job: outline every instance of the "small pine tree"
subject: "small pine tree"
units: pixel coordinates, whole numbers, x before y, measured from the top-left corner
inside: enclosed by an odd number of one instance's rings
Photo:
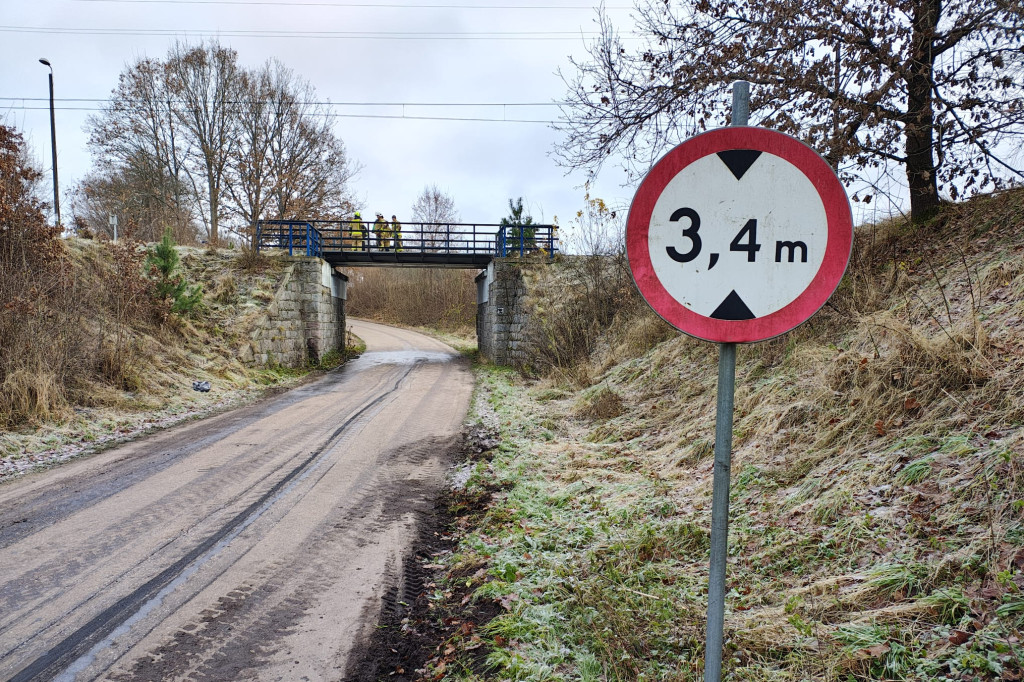
[[[169,301],[171,312],[179,314],[192,314],[202,301],[202,289],[199,285],[189,287],[183,275],[177,271],[180,259],[176,250],[171,230],[168,228],[159,244],[147,254],[146,265],[155,282],[157,298],[165,303]]]
[[[522,196],[516,202],[509,198],[510,216],[501,219],[501,225],[507,228],[506,233],[506,242],[510,251],[519,248],[521,234],[524,247],[531,250],[535,247],[534,240],[535,230],[533,226],[533,218],[529,215],[524,215],[525,211]]]

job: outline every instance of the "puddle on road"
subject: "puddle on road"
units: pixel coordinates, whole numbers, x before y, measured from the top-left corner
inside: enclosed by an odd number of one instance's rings
[[[409,365],[421,362],[434,363],[451,362],[457,355],[450,352],[445,352],[418,350],[405,350],[403,351],[372,351],[363,353],[360,357],[349,362],[348,366],[355,370],[359,370],[381,365]]]

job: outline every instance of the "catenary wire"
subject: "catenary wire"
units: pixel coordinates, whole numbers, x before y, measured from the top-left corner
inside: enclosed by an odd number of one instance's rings
[[[476,122],[511,123],[520,123],[552,125],[559,122],[554,120],[498,118],[466,117],[420,116],[415,115],[361,114],[348,114],[333,112],[322,112],[309,114],[315,116],[329,118],[376,119],[433,121]],[[49,111],[49,106],[2,106],[0,111]],[[105,110],[100,107],[54,107],[55,111],[79,111],[96,112]]]
[[[133,4],[145,5],[151,4],[192,5],[217,5],[230,6],[234,5],[265,6],[355,8],[392,9],[456,9],[479,10],[593,10],[597,7],[593,5],[509,5],[440,4],[379,3],[337,2],[286,2],[282,0],[73,0],[77,2]],[[605,9],[622,10],[632,9],[628,6],[606,6]]]
[[[361,102],[303,101],[303,105],[342,106],[382,106],[437,107],[525,107],[558,106],[569,104],[568,102],[551,101],[545,102]],[[55,98],[54,102],[108,102],[110,98]],[[49,97],[22,97],[0,96],[0,100],[29,102],[30,101],[49,102]],[[231,104],[246,103],[255,103],[255,100],[239,100],[230,102]],[[129,103],[143,103],[140,99]],[[180,101],[174,100],[174,104],[180,104]]]
[[[79,28],[65,27],[0,26],[0,32],[12,33],[74,35],[175,36],[182,35],[227,37],[274,38],[404,40],[479,40],[534,41],[561,40],[600,35],[594,31],[535,31],[483,32],[410,32],[338,31],[216,30],[162,29]]]

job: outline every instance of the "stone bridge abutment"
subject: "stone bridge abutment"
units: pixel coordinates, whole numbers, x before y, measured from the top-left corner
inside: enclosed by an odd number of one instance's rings
[[[330,351],[344,351],[348,278],[328,262],[316,257],[283,256],[286,269],[272,300],[241,351],[241,360],[248,364],[266,365],[271,364],[294,367],[317,363]],[[495,259],[476,277],[477,295],[476,333],[481,358],[488,363],[521,367],[527,363],[526,336],[528,317],[522,261],[515,259]]]
[[[319,363],[330,351],[343,352],[345,345],[346,301],[348,278],[326,262],[316,257],[301,257],[281,256],[285,263],[285,271],[272,301],[268,303],[265,314],[250,335],[248,343],[242,348],[241,359],[244,363],[293,367]]]

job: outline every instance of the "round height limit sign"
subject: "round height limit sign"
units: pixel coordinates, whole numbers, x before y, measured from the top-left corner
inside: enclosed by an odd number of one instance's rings
[[[848,262],[852,243],[852,215],[845,191],[832,169],[816,152],[795,138],[765,128],[731,127],[703,133],[677,146],[658,162],[641,183],[631,206],[627,223],[627,253],[635,281],[645,299],[660,316],[685,333],[713,342],[754,342],[774,337],[798,326],[821,307],[839,284]]]

